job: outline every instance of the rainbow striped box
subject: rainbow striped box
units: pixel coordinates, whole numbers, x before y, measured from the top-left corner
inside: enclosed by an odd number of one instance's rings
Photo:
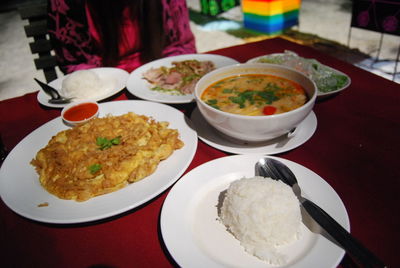
[[[271,35],[279,34],[291,26],[298,25],[298,19],[301,0],[242,0],[242,6],[244,26],[249,29],[265,33]]]

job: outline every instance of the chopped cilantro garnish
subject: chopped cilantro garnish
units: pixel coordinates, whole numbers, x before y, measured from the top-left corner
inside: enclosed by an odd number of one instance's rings
[[[239,96],[241,96],[246,99],[249,100],[251,100],[256,92],[257,91],[246,90],[248,91],[246,91],[239,93]]]
[[[98,145],[100,150],[102,150],[110,148],[114,145],[116,145],[120,144],[121,140],[121,136],[119,136],[117,137],[112,139],[108,139],[103,137],[97,137],[96,141],[96,145]]]
[[[215,109],[220,109],[218,105],[217,106],[218,101],[215,99],[211,99],[206,102],[206,103],[212,107],[217,108]]]
[[[95,174],[97,172],[102,168],[101,164],[95,163],[97,164],[94,164],[88,167],[88,169],[91,174]]]
[[[267,104],[270,104],[279,99],[276,95],[274,90],[272,91],[268,91],[266,90],[262,91],[246,90],[248,91],[240,92],[232,92],[237,94],[235,95],[237,96],[230,96],[229,99],[232,102],[238,104],[240,108],[244,108],[247,102],[253,105],[256,101],[259,102],[261,101]],[[225,92],[225,91],[222,93],[232,93],[230,92]]]
[[[261,97],[267,104],[270,104],[274,101],[278,100],[278,97],[276,96],[274,92],[268,91],[259,91],[258,93],[257,91],[257,96]]]
[[[216,83],[211,87],[215,88],[222,87],[220,86],[226,82],[224,81],[220,81]]]
[[[228,98],[234,103],[238,104],[240,108],[244,108],[245,100],[244,98],[239,96],[235,97],[232,96]]]
[[[225,88],[225,90],[224,88],[222,92],[225,93],[233,93],[233,89]]]
[[[265,86],[264,90],[271,91],[275,91],[283,89],[281,88],[274,83],[270,82]]]
[[[251,79],[247,81],[246,82],[246,83],[251,84],[256,84],[261,83],[265,80],[262,78],[253,78],[255,79]]]

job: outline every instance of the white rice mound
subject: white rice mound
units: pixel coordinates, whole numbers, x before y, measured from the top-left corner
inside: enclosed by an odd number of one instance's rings
[[[105,94],[105,93],[111,89],[112,85],[108,82],[102,81],[96,73],[90,70],[79,70],[74,72],[69,75],[62,81],[61,94],[66,97],[70,98],[81,99],[93,99]]]
[[[300,238],[301,217],[300,204],[291,187],[281,181],[277,181],[270,178],[258,177],[252,178],[244,178],[231,183],[224,198],[220,213],[220,220],[241,244],[247,252],[272,265],[281,265],[287,263],[287,257],[279,252],[279,247],[293,243]]]

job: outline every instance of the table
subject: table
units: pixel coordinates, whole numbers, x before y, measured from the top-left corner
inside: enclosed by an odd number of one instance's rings
[[[300,147],[277,156],[296,162],[316,172],[332,186],[343,200],[350,218],[351,232],[390,267],[400,267],[397,247],[400,240],[400,216],[399,209],[400,169],[398,168],[400,147],[400,89],[399,85],[308,47],[279,38],[261,41],[209,52],[231,57],[241,62],[260,55],[291,50],[304,57],[312,57],[349,75],[352,80],[351,86],[339,94],[316,103],[314,111],[318,119],[317,129],[313,137]],[[170,267],[176,265],[162,241],[159,225],[161,207],[169,190],[136,209],[115,217],[97,222],[77,225],[54,225],[35,222],[24,218],[16,214],[0,202],[0,250],[2,267]],[[6,147],[10,150],[29,133],[51,119],[60,115],[60,110],[42,107],[36,100],[36,92],[0,102],[0,132]],[[228,155],[199,141],[197,152],[187,171],[208,161]],[[128,92],[123,92],[115,96],[114,100],[134,99]],[[189,114],[195,104],[175,106]],[[342,268],[348,266],[350,260],[345,257],[341,264]]]

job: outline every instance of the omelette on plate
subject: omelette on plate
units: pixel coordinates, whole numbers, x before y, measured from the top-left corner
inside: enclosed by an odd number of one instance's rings
[[[78,201],[84,201],[96,196],[115,191],[129,184],[140,180],[153,173],[161,161],[169,157],[174,150],[182,148],[184,144],[179,138],[178,130],[168,128],[168,122],[158,122],[151,118],[131,112],[120,116],[109,116],[102,118],[96,118],[82,125],[60,132],[51,138],[48,144],[38,152],[36,156],[31,162],[38,172],[41,185],[49,192],[62,199],[70,199]]]

